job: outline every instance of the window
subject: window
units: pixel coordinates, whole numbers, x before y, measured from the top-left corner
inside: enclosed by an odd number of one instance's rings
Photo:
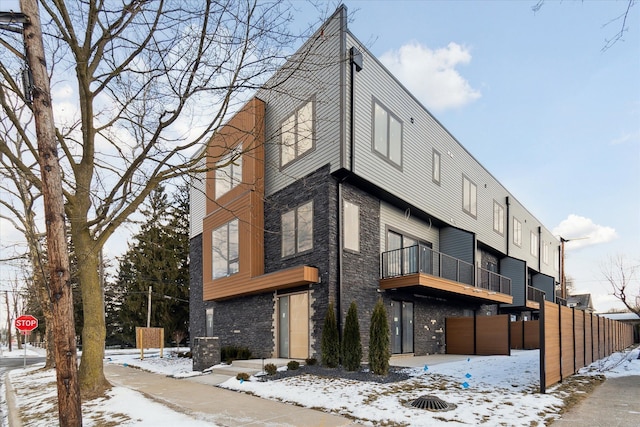
[[[504,233],[504,215],[505,211],[504,207],[494,200],[493,211],[493,229],[502,236]]]
[[[207,308],[206,311],[206,331],[205,336],[208,337],[212,337],[214,332],[213,331],[213,319],[214,309],[212,308]]]
[[[463,211],[476,219],[477,211],[477,188],[475,184],[465,176],[463,174]]]
[[[549,261],[549,246],[545,243],[544,243],[542,248],[543,250],[543,262],[548,265]]]
[[[532,231],[530,234],[530,254],[537,258],[538,256],[538,238],[537,234]]]
[[[237,149],[230,152],[217,162],[215,173],[215,197],[218,198],[225,194],[233,188],[239,185],[242,180],[242,161],[241,152]]]
[[[402,160],[402,122],[374,100],[374,119],[373,132],[374,150],[388,160],[398,166],[401,166]]]
[[[441,160],[440,153],[434,149],[433,151],[432,162],[432,178],[433,182],[439,185],[440,185],[441,165]]]
[[[518,246],[522,246],[522,227],[520,221],[518,220],[514,217],[513,222],[513,243]]]
[[[313,202],[309,202],[283,214],[281,218],[282,224],[282,257],[286,257],[307,251],[313,248]]]
[[[359,219],[359,206],[348,201],[344,201],[344,248],[350,250],[359,251],[359,236],[360,232]]]
[[[214,279],[228,276],[238,272],[239,268],[239,257],[238,244],[239,240],[238,233],[238,220],[236,219],[212,231],[212,278]]]
[[[282,123],[281,130],[281,166],[284,166],[313,149],[314,123],[314,102],[310,100],[297,110]]]

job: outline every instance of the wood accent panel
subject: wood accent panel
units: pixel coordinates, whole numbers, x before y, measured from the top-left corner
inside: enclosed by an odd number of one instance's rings
[[[524,321],[515,321],[510,323],[511,335],[511,349],[524,349]]]
[[[544,320],[545,360],[545,383],[547,387],[561,381],[560,368],[560,327],[559,323],[560,317],[559,306],[554,303],[548,301],[544,301]]]
[[[510,295],[488,291],[488,290],[425,274],[419,273],[415,274],[384,279],[380,279],[379,283],[380,289],[384,290],[416,286],[442,291],[479,299],[486,301],[511,304],[514,298]]]
[[[466,354],[470,355],[474,354],[475,349],[474,344],[474,318],[470,317],[462,317],[458,318],[445,318],[445,329],[446,351],[447,354]]]
[[[510,355],[509,332],[509,315],[498,315],[494,316],[482,316],[476,317],[476,354],[481,355]]]
[[[574,343],[573,309],[565,306],[560,306],[561,326],[561,350],[562,378],[570,376],[575,373],[574,358],[575,360]]]
[[[289,350],[289,357],[296,359],[305,359],[309,357],[309,313],[308,292],[298,294],[289,295],[290,302],[289,307],[290,311],[289,322],[290,345]]]
[[[278,289],[286,289],[308,284],[317,283],[319,279],[319,272],[317,268],[303,265],[255,277],[251,277],[247,274],[238,273],[228,277],[216,280],[205,285],[203,298],[206,300],[216,300],[277,290]]]
[[[540,349],[540,320],[535,320],[533,321],[528,321],[524,322],[524,349]]]
[[[585,312],[581,310],[574,310],[574,331],[575,353],[575,366],[576,370],[581,368],[585,366],[585,340],[584,336],[585,330]]]
[[[592,320],[594,316],[590,313],[586,314],[584,323],[585,331],[585,367],[593,362],[593,344],[594,342],[592,324]]]
[[[540,308],[540,303],[535,301],[530,300],[526,300],[525,304],[526,308],[532,309],[535,310],[539,310]]]

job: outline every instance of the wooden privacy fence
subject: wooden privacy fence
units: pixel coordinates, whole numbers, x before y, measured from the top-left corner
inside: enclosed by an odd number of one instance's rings
[[[509,315],[499,315],[495,316],[461,317],[445,318],[446,348],[446,354],[504,355],[510,355],[510,342],[509,338],[510,330],[510,319]]]
[[[590,364],[594,361],[608,356],[633,344],[633,330],[631,325],[616,321],[550,302],[546,301],[540,303],[540,331],[539,335],[541,340],[540,351],[540,391],[545,394],[546,388],[574,374],[581,368]]]
[[[511,341],[511,349],[524,349],[528,350],[533,349],[538,349],[540,346],[540,331],[539,320],[532,321],[514,321],[510,323]]]

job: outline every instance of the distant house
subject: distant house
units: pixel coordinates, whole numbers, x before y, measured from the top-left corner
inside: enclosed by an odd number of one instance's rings
[[[260,91],[209,141],[206,163],[212,170],[193,178],[191,192],[190,270],[190,336],[211,337],[224,346],[247,346],[255,357],[319,358],[323,321],[332,301],[341,330],[350,303],[356,301],[365,355],[368,350],[370,316],[378,299],[382,297],[388,312],[392,353],[417,355],[445,353],[445,318],[505,313],[518,317],[538,309],[542,298],[552,301],[559,278],[559,240],[453,137],[347,28],[347,9],[342,5]],[[521,157],[522,173],[534,176],[527,168],[533,160]]]
[[[594,308],[592,303],[591,294],[577,294],[575,295],[571,295],[567,297],[567,301],[566,306],[574,308],[577,310],[582,310],[588,313],[594,313]]]

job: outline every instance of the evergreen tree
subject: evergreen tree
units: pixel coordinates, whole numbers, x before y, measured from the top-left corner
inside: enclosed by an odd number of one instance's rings
[[[321,356],[323,365],[330,368],[336,368],[339,363],[339,354],[340,350],[338,329],[333,302],[330,303],[325,317],[321,339]]]
[[[134,236],[128,250],[119,260],[119,270],[117,279],[106,298],[108,311],[108,341],[118,343],[135,344],[135,327],[146,327],[148,310],[148,290],[152,286],[151,307],[151,327],[163,327],[165,331],[165,341],[170,344],[172,337],[185,338],[188,331],[188,305],[189,289],[188,252],[189,248],[188,237],[188,190],[186,186],[179,187],[171,204],[162,185],[152,192],[142,212],[145,218],[138,234]]]
[[[386,310],[381,297],[377,302],[372,314],[370,331],[369,365],[372,372],[379,375],[387,375],[389,368],[389,360],[391,356],[390,345],[390,336],[389,327]]]
[[[342,344],[342,359],[344,368],[349,371],[355,371],[360,369],[362,358],[362,348],[356,302],[352,302],[348,310],[345,322]]]

